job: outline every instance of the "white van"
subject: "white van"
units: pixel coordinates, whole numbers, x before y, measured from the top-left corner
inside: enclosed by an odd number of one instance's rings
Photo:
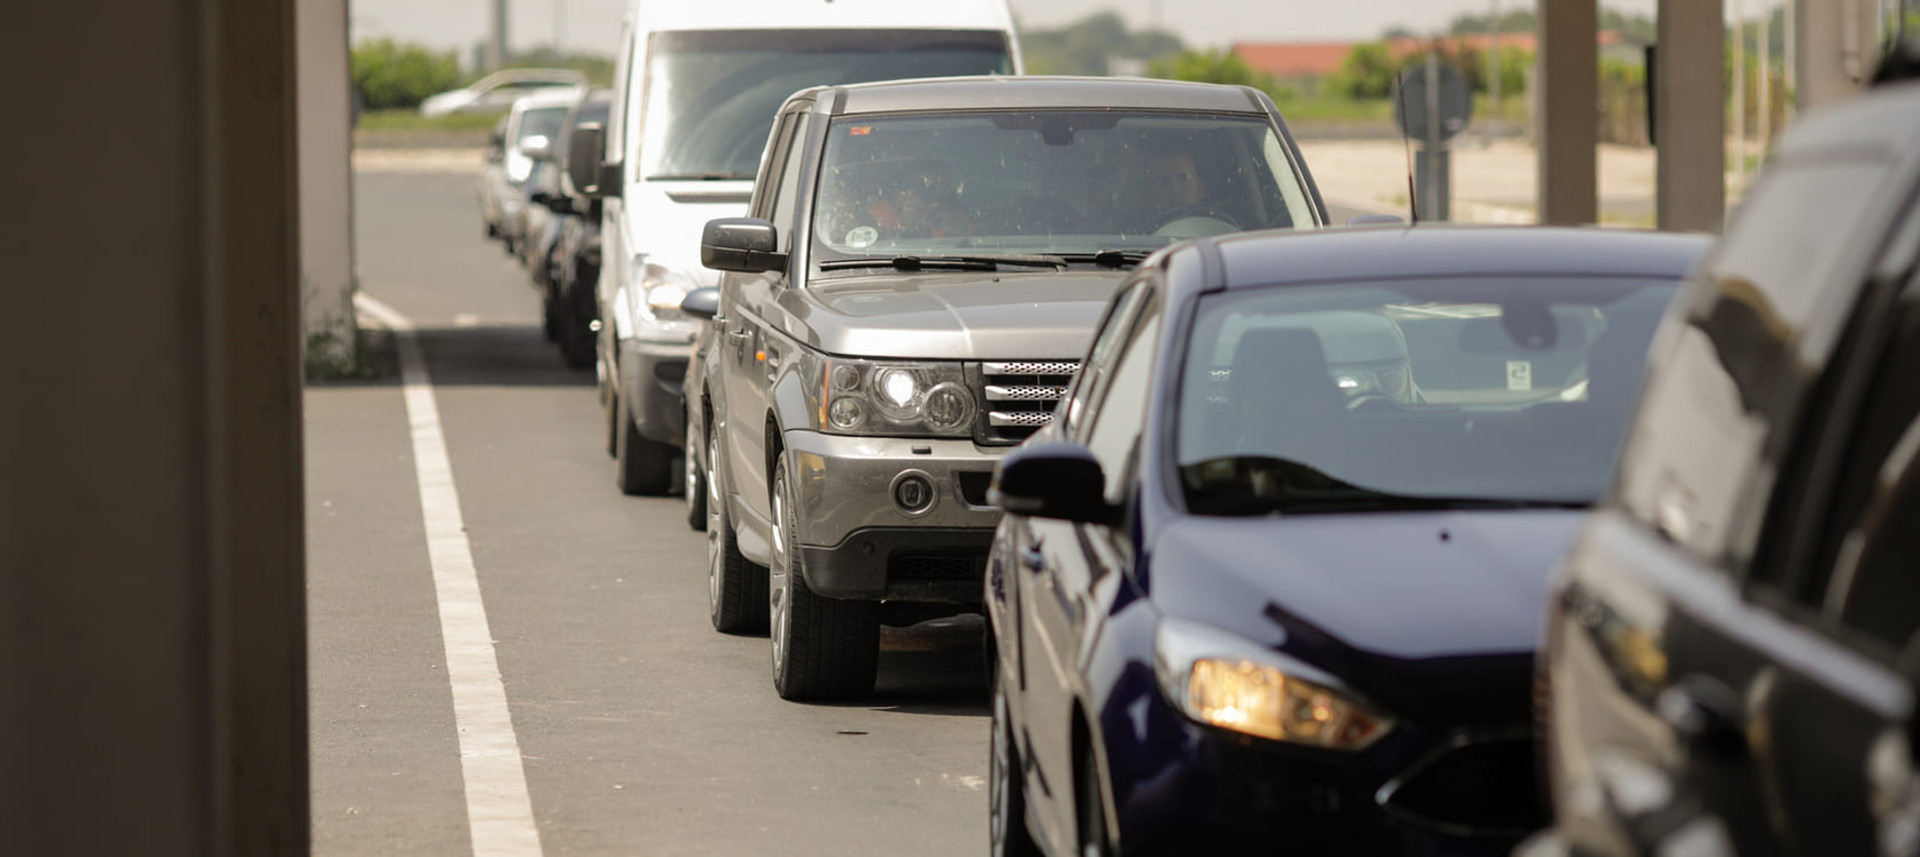
[[[703,323],[686,318],[677,308],[686,291],[718,281],[699,261],[699,238],[708,219],[743,215],[777,111],[789,94],[810,86],[892,79],[1020,72],[1019,51],[1007,0],[710,0],[634,0],[624,26],[598,191],[604,195],[597,365],[618,486],[627,494],[664,494],[679,481],[675,466],[684,438],[682,384],[693,339]]]

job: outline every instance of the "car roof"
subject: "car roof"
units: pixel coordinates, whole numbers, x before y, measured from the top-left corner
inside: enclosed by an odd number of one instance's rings
[[[903,2],[899,0],[732,0],[722,3],[701,3],[678,0],[635,0],[631,10],[643,31],[752,29],[968,29],[1013,31],[1014,23],[1006,0],[942,0],[938,2]]]
[[[937,112],[990,109],[1016,110],[1032,109],[1119,108],[1205,112],[1262,113],[1265,109],[1254,90],[1248,87],[1140,78],[990,75],[886,81],[816,88],[819,103],[834,115],[900,112]]]
[[[1480,227],[1421,225],[1412,227],[1335,229],[1312,231],[1282,230],[1242,233],[1205,240],[1220,253],[1223,282],[1208,283],[1208,288],[1238,288],[1342,281],[1471,276],[1574,275],[1681,278],[1713,244],[1709,235],[1608,229],[1522,226]]]
[[[580,99],[584,91],[584,87],[572,86],[556,86],[537,91],[517,99],[513,106],[513,110],[518,111],[555,106],[569,106]]]

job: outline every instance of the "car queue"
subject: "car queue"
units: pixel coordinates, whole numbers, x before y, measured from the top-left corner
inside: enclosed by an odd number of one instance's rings
[[[1912,299],[1920,244],[1920,89],[1896,83],[1851,109],[1811,118],[1784,141],[1723,239],[1622,231],[1408,227],[1337,229],[1273,102],[1247,87],[1022,76],[1003,0],[881,13],[849,0],[806,13],[647,6],[628,18],[615,88],[517,103],[499,139],[487,227],[526,256],[552,338],[571,367],[596,369],[617,485],[626,494],[684,493],[690,526],[707,532],[710,622],[724,634],[768,634],[773,690],[791,700],[857,697],[872,688],[879,629],[962,612],[985,613],[992,686],[987,835],[993,854],[1144,854],[1263,849],[1346,854],[1773,854],[1920,854],[1920,596],[1903,577],[1915,442]],[[542,142],[525,133],[551,99],[565,107]]]

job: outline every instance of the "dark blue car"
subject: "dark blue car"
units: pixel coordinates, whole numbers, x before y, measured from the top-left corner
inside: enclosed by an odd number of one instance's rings
[[[1548,578],[1587,509],[1605,490],[1655,327],[1706,238],[1607,230],[1416,228],[1247,234],[1182,244],[1145,261],[1109,305],[1084,368],[1048,426],[997,468],[993,495],[1007,514],[996,535],[985,585],[996,669],[991,790],[994,853],[1102,854],[1203,853],[1206,849],[1323,854],[1501,854],[1543,823],[1529,694]]]

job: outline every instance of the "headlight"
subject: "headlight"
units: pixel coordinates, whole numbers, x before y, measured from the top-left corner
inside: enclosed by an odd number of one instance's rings
[[[814,404],[822,431],[843,434],[970,437],[976,406],[959,364],[848,360],[841,358],[813,358],[810,368],[815,382],[810,388],[818,395]]]
[[[688,318],[680,308],[680,302],[697,286],[688,275],[658,264],[644,263],[637,266],[640,276],[636,289],[632,291],[638,313],[662,321],[676,321]]]
[[[1155,635],[1156,673],[1164,696],[1192,719],[1208,725],[1258,737],[1335,750],[1360,750],[1372,744],[1392,729],[1393,722],[1341,689],[1338,682],[1322,671],[1246,640],[1209,627],[1176,619],[1162,620]]]
[[[516,148],[512,148],[507,152],[506,163],[506,172],[508,180],[515,185],[523,184],[531,174],[534,165],[532,159]]]

